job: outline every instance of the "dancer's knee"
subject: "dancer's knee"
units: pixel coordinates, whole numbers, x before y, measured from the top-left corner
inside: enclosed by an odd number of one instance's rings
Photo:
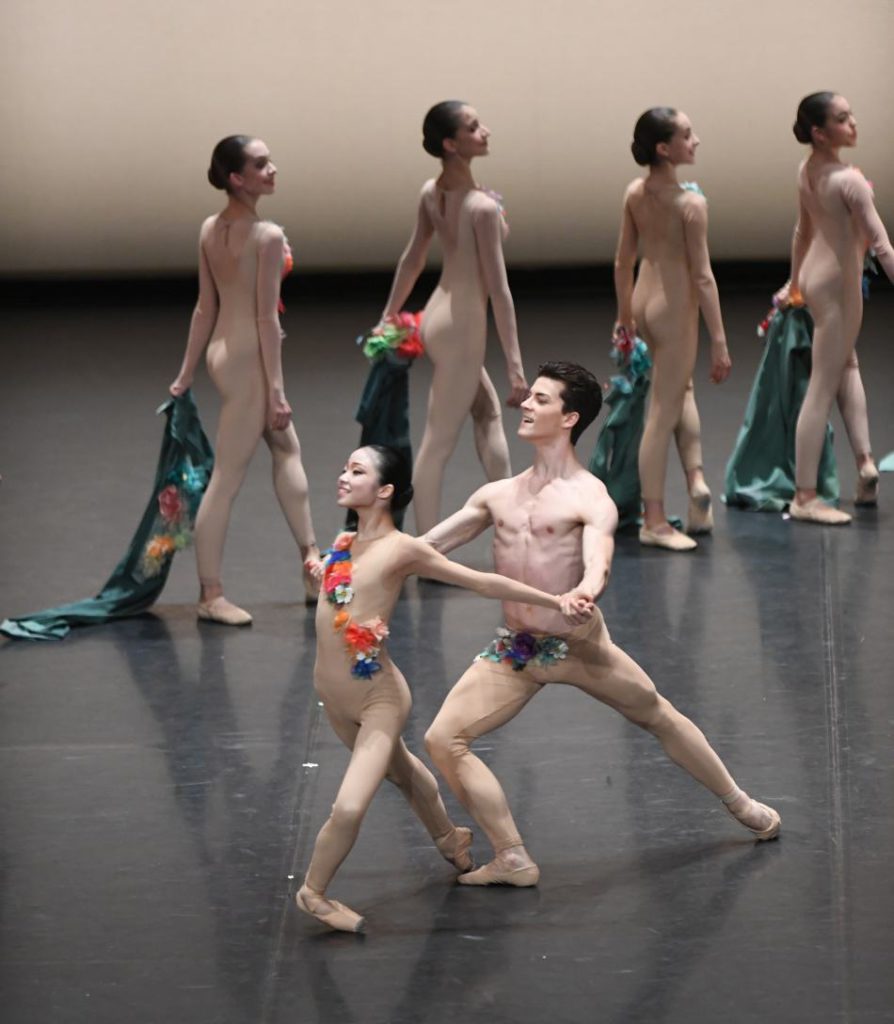
[[[349,797],[340,796],[333,805],[329,820],[331,826],[341,834],[356,834],[359,830],[367,807],[360,802]]]
[[[455,730],[450,726],[436,719],[425,733],[425,746],[434,763],[440,768],[453,762],[468,748],[468,744],[459,736],[455,734]]]
[[[659,694],[651,682],[644,682],[638,685],[638,691],[634,699],[626,703],[621,709],[626,718],[636,725],[645,730],[656,734],[660,732],[670,720],[670,714],[672,707],[668,701]]]

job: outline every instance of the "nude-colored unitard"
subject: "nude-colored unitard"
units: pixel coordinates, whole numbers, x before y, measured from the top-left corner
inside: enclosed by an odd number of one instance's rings
[[[625,193],[621,227],[616,254],[615,269],[619,303],[633,273],[639,248],[640,264],[629,313],[650,350],[653,361],[650,400],[639,455],[639,471],[644,501],[664,501],[669,439],[674,435],[684,472],[702,467],[700,420],[694,397],[692,378],[697,353],[699,308],[704,316],[712,341],[725,339],[718,294],[707,247],[707,204],[704,196],[675,184],[651,187],[645,179],[635,179]],[[618,308],[622,318],[628,312]]]
[[[487,305],[490,298],[498,333],[508,361],[520,362],[515,314],[501,246],[508,229],[498,200],[481,188],[442,190],[433,179],[426,182],[421,191],[415,230],[399,263],[384,317],[399,312],[424,265],[426,253],[435,231],[441,244],[443,259],[442,275],[424,310],[422,336],[433,370],[424,435],[414,468],[416,533],[424,533],[438,522],[444,472],[468,413],[473,417],[476,450],[488,481],[507,477],[511,470],[498,395],[484,365],[487,328]]]
[[[829,412],[836,396],[854,453],[858,457],[871,453],[865,394],[855,351],[863,310],[862,275],[865,252],[871,247],[890,280],[894,281],[894,253],[884,227],[876,211],[870,185],[857,168],[836,162],[813,168],[806,160],[799,170],[799,220],[793,236],[791,279],[806,303],[814,320],[811,376],[796,428],[796,486],[801,490],[816,490],[819,461]]]
[[[219,215],[206,219],[200,232],[199,259],[200,290],[187,345],[187,358],[194,366],[207,342],[207,368],[222,400],[217,433],[213,474],[197,514],[195,540],[199,579],[206,587],[219,584],[224,543],[233,502],[241,487],[250,460],[262,436],[272,453],[274,489],[294,538],[303,551],[314,542],[306,478],[294,424],[283,430],[271,430],[266,426],[269,389],[282,385],[281,348],[282,334],[277,313],[286,242],[282,230],[272,223],[243,218],[231,222]]]

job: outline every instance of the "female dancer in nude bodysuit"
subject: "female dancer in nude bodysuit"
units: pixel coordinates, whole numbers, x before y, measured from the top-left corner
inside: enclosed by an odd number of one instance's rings
[[[707,244],[707,205],[703,194],[677,182],[676,166],[694,163],[698,140],[686,115],[669,108],[654,108],[641,115],[634,129],[633,154],[637,164],[650,166],[648,176],[634,180],[626,190],[615,262],[615,286],[618,306],[616,330],[624,327],[632,336],[638,331],[648,345],[653,362],[651,396],[638,458],[645,522],[639,533],[642,544],[682,551],[696,548],[696,542],[668,524],[664,504],[668,448],[673,433],[686,477],[690,498],[686,533],[708,533],[713,527],[711,496],[703,472],[699,417],[691,380],[697,354],[699,308],[711,337],[711,380],[717,384],[727,378],[731,365]],[[639,245],[642,251],[639,273],[634,287],[634,270]]]
[[[833,400],[837,400],[857,463],[858,479],[855,504],[874,505],[878,497],[878,472],[871,453],[865,393],[854,348],[863,316],[862,272],[866,250],[872,248],[890,280],[894,281],[894,251],[874,206],[871,187],[859,170],[840,161],[839,149],[856,145],[856,122],[846,99],[832,92],[820,92],[808,96],[800,103],[793,131],[799,142],[812,145],[812,153],[799,167],[799,218],[793,237],[790,281],[776,297],[781,302],[803,298],[814,320],[811,376],[796,428],[796,493],[789,509],[792,518],[839,526],[851,522],[851,515],[825,504],[817,495],[817,476],[826,425]]]
[[[443,251],[443,273],[423,312],[422,336],[434,369],[429,399],[426,425],[413,476],[417,533],[423,534],[439,520],[443,474],[467,415],[471,412],[477,453],[489,481],[507,477],[512,473],[497,393],[484,367],[488,298],[492,304],[497,330],[506,360],[510,391],[507,404],[516,408],[528,392],[518,343],[515,313],[503,259],[502,242],[508,230],[499,200],[476,183],[470,170],[473,157],[487,155],[489,133],[473,108],[459,101],[444,101],[430,109],[423,122],[423,148],[442,161],[442,173],[422,186],[415,229],[399,263],[382,319],[400,312],[425,264],[426,256],[433,234],[437,232]]]
[[[472,589],[484,595],[560,610],[561,599],[501,576],[479,572],[451,562],[427,544],[395,529],[391,512],[406,506],[412,495],[409,464],[393,449],[374,445],[354,451],[338,481],[338,505],[358,512],[358,532],[340,534],[325,559],[324,587],[328,600],[319,601],[316,620],[317,650],[314,681],[334,731],[353,753],[330,816],[318,835],[304,884],[296,895],[297,906],[334,929],[359,932],[365,922],[356,912],[324,895],[334,875],[353,846],[363,817],[384,778],[398,786],[445,858],[462,873],[471,870],[471,830],[455,827],[447,816],[434,776],[407,748],[400,736],[412,704],[405,679],[381,645],[388,633],[386,625],[405,579],[413,573]],[[577,618],[592,613],[592,604],[571,599],[566,604]]]
[[[215,146],[208,175],[211,185],[228,193],[227,208],[203,222],[199,240],[199,294],[180,371],[169,391],[178,396],[189,388],[205,345],[209,373],[222,398],[213,473],[197,514],[195,534],[196,556],[201,589],[197,617],[229,625],[248,625],[252,615],[224,598],[221,580],[222,553],[232,504],[240,489],[252,454],[263,436],[272,454],[274,490],[304,560],[319,558],[310,511],[307,480],[290,407],[284,393],[278,304],[282,272],[291,256],[282,228],[257,217],[257,200],[274,192],[276,170],[264,141],[244,136],[229,136]],[[305,571],[306,599],[312,604],[317,587]]]

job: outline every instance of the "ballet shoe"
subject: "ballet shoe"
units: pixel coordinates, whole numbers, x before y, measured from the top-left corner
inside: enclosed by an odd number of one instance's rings
[[[690,535],[706,534],[713,532],[714,522],[710,490],[706,487],[695,491],[690,496],[687,516],[686,533]]]
[[[781,817],[777,811],[749,797],[749,803],[746,813],[753,813],[755,809],[765,812],[770,815],[770,822],[764,829],[756,829],[743,820],[742,816],[734,812],[729,805],[723,804],[729,814],[752,833],[757,841],[768,841],[776,838],[780,831],[782,822]]]
[[[792,519],[809,522],[813,522],[824,525],[846,525],[850,523],[852,518],[849,514],[831,506],[816,497],[801,505],[795,498],[789,505],[789,514]]]
[[[252,618],[251,614],[227,600],[224,596],[220,595],[209,602],[198,602],[197,607],[197,619],[233,626],[246,626],[252,624]]]
[[[639,540],[641,545],[659,547],[675,551],[689,551],[697,548],[697,543],[691,538],[670,526],[665,530],[658,531],[643,525],[639,531]]]
[[[474,868],[474,862],[470,851],[473,835],[472,830],[466,827],[456,827],[447,836],[435,841],[436,846],[443,857],[461,873],[468,873]]]
[[[364,918],[343,904],[317,893],[304,886],[295,894],[296,905],[303,911],[334,930],[356,933],[363,931],[365,924]],[[329,910],[315,909],[308,901],[308,896],[323,901],[329,905]]]
[[[492,861],[475,870],[461,875],[457,879],[459,884],[471,886],[481,886],[498,885],[520,887],[529,887],[536,886],[539,880],[540,873],[538,865],[533,865],[512,869],[503,867]]]
[[[854,502],[856,507],[876,507],[878,502],[879,482],[879,472],[874,464],[863,468],[859,471]]]

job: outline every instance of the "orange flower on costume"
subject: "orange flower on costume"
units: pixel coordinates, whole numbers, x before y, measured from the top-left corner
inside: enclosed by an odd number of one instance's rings
[[[339,534],[338,535],[333,542],[332,549],[338,551],[349,550],[356,536],[356,533],[346,531]]]
[[[368,627],[352,622],[345,631],[345,642],[354,650],[363,653],[370,653],[377,652],[378,646],[378,641],[374,632]]]
[[[152,539],[147,546],[146,552],[146,556],[151,559],[162,559],[167,556],[173,554],[176,549],[175,541],[170,536],[162,535]]]
[[[335,630],[340,630],[350,619],[349,615],[346,611],[342,610],[335,615],[333,623]]]

